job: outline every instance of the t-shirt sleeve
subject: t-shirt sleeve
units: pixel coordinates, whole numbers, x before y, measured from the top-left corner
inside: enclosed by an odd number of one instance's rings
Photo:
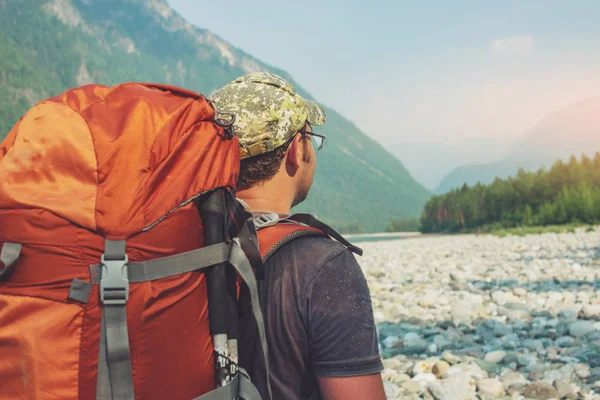
[[[345,250],[323,264],[308,286],[306,290],[309,356],[315,374],[321,376],[355,376],[377,373],[384,370],[378,350],[377,334],[374,322],[369,289],[362,270],[350,251]]]

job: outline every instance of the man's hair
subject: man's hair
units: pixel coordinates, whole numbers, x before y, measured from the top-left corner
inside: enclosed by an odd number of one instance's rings
[[[240,171],[237,183],[237,189],[239,190],[248,189],[255,186],[260,183],[272,179],[277,173],[286,154],[289,144],[289,142],[276,149],[267,153],[241,160]]]
[[[294,136],[288,142],[274,150],[257,156],[244,159],[241,160],[240,171],[236,186],[238,190],[242,190],[249,189],[261,183],[272,179],[278,172],[285,157],[290,144]],[[308,154],[307,144],[305,140],[302,140],[304,148],[304,161],[308,162],[310,158]]]

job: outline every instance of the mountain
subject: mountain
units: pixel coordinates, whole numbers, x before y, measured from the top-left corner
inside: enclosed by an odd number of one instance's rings
[[[556,161],[560,159],[568,161],[571,155],[577,155],[586,154],[592,157],[600,148],[600,97],[583,100],[564,109],[550,113],[544,118],[527,133],[524,139],[512,145],[507,155],[495,162],[468,165],[455,169],[444,178],[435,192],[440,193],[445,193],[466,183],[472,185],[478,182],[485,183],[490,183],[497,177],[504,178],[517,174],[519,167],[528,170],[536,170],[540,168],[548,168]]]
[[[491,160],[498,159],[506,154],[512,142],[506,139],[498,138],[470,138],[454,143],[424,142],[402,142],[390,145],[385,148],[400,159],[414,178],[428,189],[435,190],[448,172],[467,163],[481,163]]]
[[[261,62],[206,30],[193,26],[169,7],[165,0],[0,0],[0,133],[3,137],[19,118],[37,101],[60,93],[66,89],[90,83],[112,85],[127,81],[155,82],[181,86],[210,96],[215,90],[236,77],[250,72],[270,71],[289,79],[303,96],[313,98],[284,71]],[[343,230],[383,231],[389,218],[418,215],[429,195],[428,191],[415,181],[399,161],[333,109],[327,108],[329,122],[318,130],[328,136],[325,148],[319,155],[315,183],[308,200],[296,211],[312,211],[326,221]]]

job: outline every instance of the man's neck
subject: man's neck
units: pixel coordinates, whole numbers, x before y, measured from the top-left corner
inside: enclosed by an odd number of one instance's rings
[[[284,190],[278,190],[270,185],[263,185],[258,187],[254,187],[246,190],[242,190],[238,191],[237,196],[248,204],[253,212],[265,212],[281,214],[290,214],[291,206],[291,202],[288,196],[285,195]]]

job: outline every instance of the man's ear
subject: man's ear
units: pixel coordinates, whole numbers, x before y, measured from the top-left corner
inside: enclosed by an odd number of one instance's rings
[[[302,147],[300,142],[302,134],[297,134],[293,139],[288,149],[286,156],[286,163],[290,164],[296,168],[299,168],[302,157],[301,150],[302,152]]]

